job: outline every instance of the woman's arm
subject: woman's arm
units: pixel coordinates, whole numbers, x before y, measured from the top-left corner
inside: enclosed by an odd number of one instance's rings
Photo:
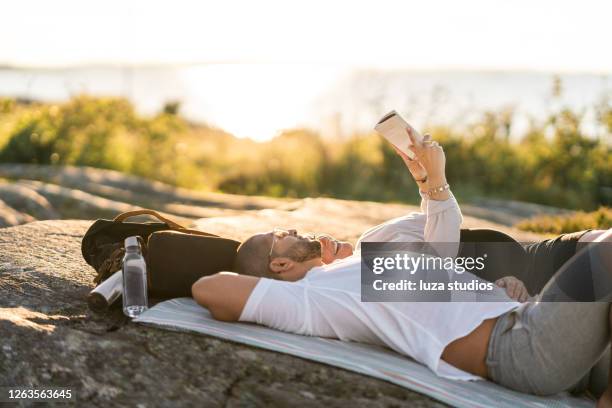
[[[405,165],[411,174],[419,190],[421,196],[421,200],[420,207],[422,213],[426,213],[426,207],[428,198],[425,194],[421,193],[426,190],[428,175],[425,169],[418,160],[412,159],[393,145],[392,146],[397,153],[402,159],[404,161]],[[424,141],[428,141],[432,138],[429,134],[425,134],[423,138]]]
[[[423,143],[417,143],[412,135],[408,132],[413,144],[410,148],[414,151],[417,159],[412,159],[395,147],[418,186],[421,197],[421,213],[413,213],[406,216],[393,219],[370,229],[361,236],[356,245],[356,250],[360,249],[361,242],[433,242],[456,243],[456,245],[448,244],[438,245],[440,252],[444,256],[457,256],[462,217],[458,204],[447,186],[445,174],[445,156],[442,148],[427,135],[423,138]],[[442,191],[436,191],[439,187],[443,187]]]
[[[457,202],[451,192],[445,176],[445,155],[443,149],[439,144],[428,137],[423,139],[423,142],[418,142],[410,130],[406,131],[412,143],[409,147],[415,154],[416,159],[412,160],[405,154],[398,150],[398,152],[413,175],[414,162],[418,162],[427,175],[423,182],[418,183],[420,193],[423,198],[421,205],[422,209],[426,216],[423,238],[426,243],[447,243],[440,245],[436,245],[436,252],[441,256],[456,256],[459,248],[460,228],[462,221],[462,216]]]
[[[448,248],[444,249],[445,256],[449,256],[453,257],[457,255],[459,247],[460,235],[460,229],[463,219],[459,206],[455,198],[450,194],[449,198],[443,201],[435,200],[428,200],[427,205],[426,220],[424,230],[424,242],[431,243],[447,243]],[[438,246],[442,249],[444,246]]]
[[[442,190],[438,190],[447,186],[447,182],[445,174],[445,155],[442,147],[436,141],[432,141],[429,135],[423,138],[423,142],[419,142],[412,133],[412,129],[407,129],[407,133],[412,145],[407,147],[417,156],[415,160],[410,159],[407,155],[398,150],[398,152],[418,184],[420,192],[424,194],[429,198],[433,200],[442,201],[447,200],[450,196],[448,187]],[[425,173],[425,178],[419,181],[414,175],[413,169],[415,166],[414,162],[418,163]]]
[[[501,288],[505,288],[507,294],[510,298],[519,302],[523,303],[529,300],[530,296],[523,282],[517,278],[512,276],[508,276],[499,279],[494,283]]]

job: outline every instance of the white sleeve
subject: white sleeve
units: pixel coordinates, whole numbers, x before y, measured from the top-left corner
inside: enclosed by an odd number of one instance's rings
[[[359,250],[362,242],[410,242],[445,243],[440,245],[431,245],[440,257],[456,257],[459,249],[460,231],[462,220],[462,215],[455,197],[450,192],[450,198],[443,201],[431,200],[421,193],[422,200],[421,205],[423,212],[417,213],[415,212],[405,216],[393,219],[372,228],[364,233],[357,242],[355,250]]]
[[[413,212],[405,216],[395,218],[371,228],[361,235],[355,246],[355,251],[360,250],[361,242],[423,242],[424,238],[424,232],[427,218],[426,215],[427,210],[428,196],[419,191],[421,198],[420,208],[422,212]]]
[[[459,249],[460,233],[461,224],[463,220],[459,206],[454,196],[451,192],[449,199],[442,201],[428,199],[426,203],[427,207],[427,214],[424,232],[424,241],[428,243],[446,243],[441,245],[432,245],[440,257],[456,257]]]
[[[426,213],[427,209],[427,203],[429,199],[429,197],[425,194],[419,190],[419,195],[421,196],[421,200],[420,205],[421,213]]]
[[[404,216],[392,219],[384,223],[371,228],[361,235],[355,246],[355,251],[360,250],[361,242],[422,242],[426,219],[426,214],[414,212]]]
[[[310,318],[305,286],[299,282],[288,282],[264,278],[260,278],[248,299],[238,321],[257,323],[278,330],[299,334],[310,334],[311,330]]]

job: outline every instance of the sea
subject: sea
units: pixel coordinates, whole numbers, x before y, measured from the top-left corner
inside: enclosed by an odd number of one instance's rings
[[[401,113],[414,127],[421,128],[434,125],[444,125],[467,128],[487,112],[504,112],[513,118],[513,137],[522,135],[531,122],[544,121],[551,113],[567,107],[583,115],[583,129],[593,134],[603,131],[596,122],[597,106],[610,101],[612,94],[612,73],[565,73],[524,71],[424,70],[369,68],[319,64],[195,64],[175,66],[88,66],[60,68],[0,68],[0,96],[59,103],[79,94],[126,97],[142,115],[155,115],[167,102],[179,102],[181,113],[191,121],[221,128],[239,137],[247,137],[260,141],[268,140],[286,129],[305,128],[316,130],[326,137],[341,138],[357,133],[370,132],[379,117],[393,109]]]

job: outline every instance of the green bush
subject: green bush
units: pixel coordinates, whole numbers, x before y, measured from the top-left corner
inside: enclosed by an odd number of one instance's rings
[[[607,207],[601,207],[597,210],[592,212],[586,212],[580,211],[568,215],[550,216],[538,216],[520,222],[516,225],[519,229],[541,233],[559,234],[590,229],[607,229],[612,228],[612,209]]]
[[[128,101],[118,98],[98,98],[82,95],[60,104],[21,104],[9,99],[0,100],[0,161],[5,162],[92,166],[118,170],[184,187],[219,190],[233,193],[299,197],[321,196],[380,201],[417,201],[418,194],[402,161],[385,141],[375,134],[359,134],[345,140],[324,140],[318,133],[305,129],[287,131],[267,142],[259,143],[246,139],[237,139],[219,129],[187,123],[180,115],[178,102],[170,102],[154,117],[139,116]],[[465,201],[476,195],[527,201],[568,208],[592,210],[612,202],[612,149],[610,141],[612,107],[607,103],[598,107],[598,121],[605,133],[594,135],[581,132],[581,115],[566,109],[551,114],[549,119],[540,123],[534,122],[524,136],[518,140],[509,139],[513,116],[508,111],[488,112],[465,130],[433,126],[428,130],[444,147],[447,157],[447,175],[456,195]]]

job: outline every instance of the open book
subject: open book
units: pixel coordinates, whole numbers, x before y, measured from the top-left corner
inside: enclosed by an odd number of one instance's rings
[[[415,157],[414,153],[408,148],[412,143],[407,133],[407,129],[410,129],[412,133],[418,141],[422,141],[422,136],[413,128],[394,110],[381,117],[383,118],[375,125],[375,130],[384,137],[392,144],[411,158],[414,159]]]

